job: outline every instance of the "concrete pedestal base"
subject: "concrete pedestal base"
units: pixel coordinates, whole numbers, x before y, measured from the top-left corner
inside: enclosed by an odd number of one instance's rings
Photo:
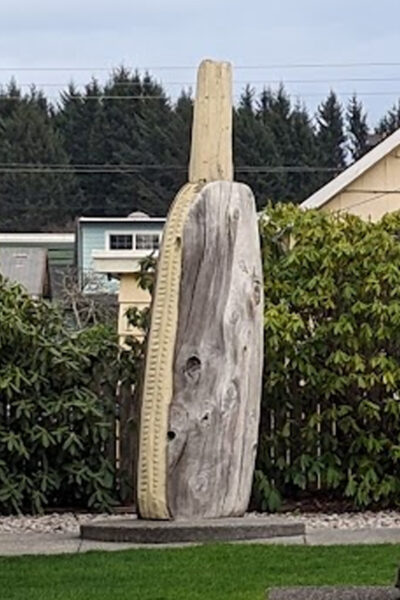
[[[127,542],[141,544],[152,544],[181,543],[192,542],[197,543],[221,541],[258,540],[273,538],[301,536],[305,535],[305,526],[301,523],[283,523],[268,517],[264,518],[245,517],[241,518],[218,519],[203,521],[147,521],[134,518],[130,519],[124,518],[94,523],[81,526],[81,539],[114,542]]]

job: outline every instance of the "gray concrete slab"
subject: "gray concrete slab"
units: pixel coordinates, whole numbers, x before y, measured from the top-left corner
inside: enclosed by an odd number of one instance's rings
[[[53,534],[19,533],[15,534],[11,533],[0,533],[0,555],[7,556],[19,555],[54,554],[73,553],[78,551],[79,547],[81,541],[77,535],[65,534]]]
[[[151,548],[170,547],[170,544],[155,545],[147,544],[117,543],[81,540],[80,535],[64,534],[38,534],[32,533],[18,534],[4,533],[0,535],[0,556],[35,555],[40,554],[45,555],[71,553],[82,553],[92,551],[113,551],[143,548]],[[189,546],[194,544],[182,544],[182,546]]]
[[[400,544],[400,528],[384,527],[386,528],[368,528],[352,530],[332,529],[322,529],[306,530],[306,544],[311,545],[336,545],[359,544]]]
[[[305,534],[305,523],[278,520],[271,516],[267,517],[252,517],[181,521],[156,521],[122,518],[81,525],[81,537],[85,540],[90,540],[114,542],[149,543],[167,543],[229,541],[267,539],[285,537],[301,536]]]
[[[46,555],[53,554],[76,553],[94,551],[114,551],[131,549],[188,547],[202,544],[202,541],[194,542],[143,544],[128,542],[109,542],[93,540],[81,540],[78,535],[69,534],[0,533],[0,556],[36,555],[41,554]],[[237,540],[230,543],[247,544],[316,545],[376,544],[400,544],[400,528],[382,528],[378,529],[344,530],[325,529],[306,531],[305,535],[246,540]]]

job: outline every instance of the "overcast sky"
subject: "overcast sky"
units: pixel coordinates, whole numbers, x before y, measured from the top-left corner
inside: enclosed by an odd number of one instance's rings
[[[173,82],[193,83],[195,75],[194,66],[204,57],[231,60],[235,65],[244,67],[274,64],[400,62],[400,2],[396,0],[337,0],[330,2],[323,0],[255,0],[246,2],[242,0],[116,0],[108,1],[94,0],[0,0],[0,80],[3,84],[13,75],[22,83],[66,83],[72,79],[79,83],[87,81],[92,74],[105,78],[107,73],[98,69],[110,69],[122,63],[134,67],[149,67],[154,75],[164,82],[173,97],[179,89]],[[358,67],[349,68],[308,68],[236,69],[236,94],[244,81],[267,82],[274,80],[302,82],[286,84],[291,93],[300,95],[312,110],[331,87],[340,92],[358,91],[374,122],[400,95],[400,66],[382,67]],[[65,71],[22,70],[45,67],[65,67]],[[381,78],[395,81],[353,81],[358,78]],[[190,66],[190,69],[157,70],[161,67]],[[57,95],[57,88],[46,87],[47,94]],[[303,80],[325,80],[312,83]]]

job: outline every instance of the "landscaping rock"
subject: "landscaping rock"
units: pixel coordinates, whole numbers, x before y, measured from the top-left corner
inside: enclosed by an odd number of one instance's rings
[[[325,529],[353,530],[370,528],[373,529],[390,527],[395,528],[400,527],[400,511],[388,510],[373,512],[374,511],[352,512],[310,512],[301,512],[281,513],[278,517],[305,523],[307,530],[327,528]],[[253,513],[254,516],[266,516],[262,513]]]
[[[367,529],[374,530],[392,528],[400,528],[400,511],[382,511],[378,512],[366,511],[351,513],[286,513],[273,515],[274,521],[281,523],[301,523],[305,525],[307,532],[311,533],[316,530],[322,529],[344,531]],[[121,513],[113,515],[70,512],[66,513],[55,513],[38,516],[27,515],[19,516],[0,516],[0,533],[63,533],[78,534],[81,525],[107,520],[111,522],[124,516],[128,519],[132,519],[135,515]],[[251,513],[246,516],[262,519],[266,517],[266,513]]]

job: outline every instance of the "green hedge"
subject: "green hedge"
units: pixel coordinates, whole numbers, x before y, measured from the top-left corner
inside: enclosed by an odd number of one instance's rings
[[[73,334],[65,328],[63,316],[57,309],[44,302],[35,302],[16,285],[10,285],[0,278],[0,513],[24,511],[37,512],[49,505],[53,507],[90,507],[104,510],[117,500],[114,467],[109,450],[113,440],[112,422],[115,409],[115,392],[117,381],[129,384],[134,380],[138,366],[136,348],[119,356],[115,333],[102,326],[95,326]]]
[[[366,223],[355,217],[303,211],[289,204],[267,209],[260,221],[265,279],[265,361],[261,424],[254,490],[255,506],[275,511],[284,499],[292,499],[317,490],[334,498],[347,498],[355,507],[400,505],[400,214],[390,215],[377,224]],[[118,380],[129,386],[138,380],[143,347],[133,341],[131,350],[119,354],[114,333],[99,325],[74,334],[65,329],[61,312],[44,302],[34,302],[16,286],[0,281],[0,512],[39,511],[46,506],[78,506],[105,509],[118,500],[114,467],[107,450],[113,439],[112,423],[115,409],[115,388]],[[146,322],[146,315],[131,314],[133,320]]]
[[[290,204],[266,209],[261,221],[265,283],[265,364],[261,430],[255,482],[255,497],[258,507],[276,509],[284,498],[300,497],[303,491],[320,491],[335,498],[347,498],[358,507],[399,505],[400,499],[400,214],[386,216],[379,224],[366,223],[353,216],[336,216],[313,211],[304,212]]]

